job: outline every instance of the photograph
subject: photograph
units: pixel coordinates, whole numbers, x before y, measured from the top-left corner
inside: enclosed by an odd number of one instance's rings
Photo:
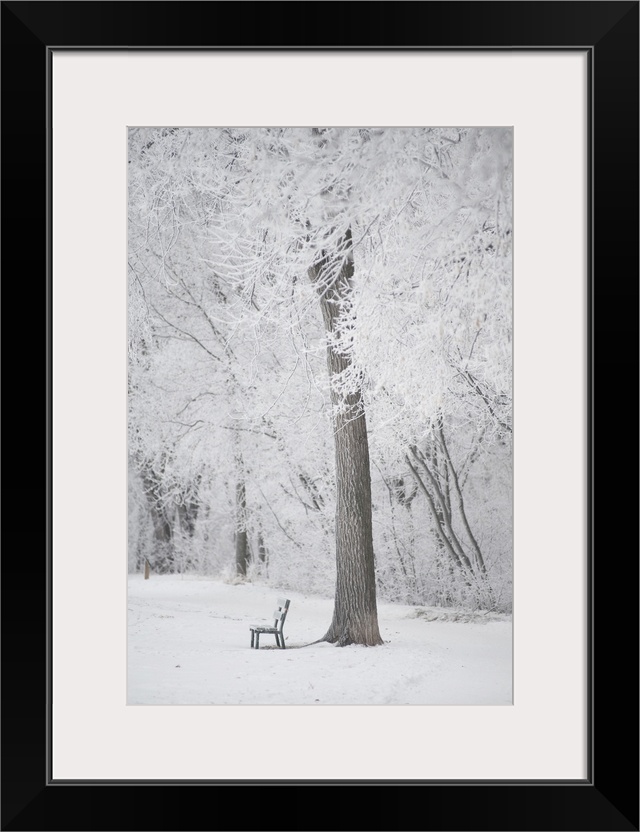
[[[42,336],[44,373],[10,354],[5,366],[7,416],[41,413],[45,430],[30,432],[5,480],[1,831],[149,830],[431,830],[435,832],[638,832],[638,545],[624,520],[637,514],[637,494],[626,486],[629,455],[611,441],[637,422],[637,397],[624,372],[638,356],[638,0],[299,4],[2,0],[4,308],[21,323],[26,357]],[[32,475],[35,456],[45,463],[41,481]]]
[[[513,588],[512,249],[513,129],[508,127],[128,127],[128,533],[127,702],[131,705],[511,705]]]

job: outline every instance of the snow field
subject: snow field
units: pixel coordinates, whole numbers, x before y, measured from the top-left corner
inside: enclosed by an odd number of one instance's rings
[[[378,603],[380,629],[385,645],[371,648],[356,646],[338,648],[326,643],[309,644],[323,635],[331,620],[333,600],[248,583],[231,585],[205,577],[152,575],[146,582],[141,575],[130,575],[128,601],[128,705],[194,705],[255,704],[292,705],[379,704],[400,705],[510,705],[512,701],[512,628],[510,618],[503,616],[456,622],[426,619],[450,611]],[[284,631],[288,650],[277,650],[273,635],[262,635],[260,650],[250,650],[250,624],[267,623],[278,596],[292,599]]]

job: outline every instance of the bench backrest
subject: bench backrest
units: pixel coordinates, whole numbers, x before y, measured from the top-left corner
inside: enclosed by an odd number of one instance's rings
[[[274,621],[274,626],[281,632],[286,618],[290,603],[290,599],[277,599],[278,609],[273,613]]]

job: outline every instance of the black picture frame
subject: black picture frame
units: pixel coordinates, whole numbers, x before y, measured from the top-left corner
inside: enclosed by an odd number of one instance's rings
[[[638,830],[638,579],[637,492],[629,483],[630,460],[637,459],[637,413],[638,209],[638,2],[576,2],[215,3],[211,2],[2,2],[3,218],[3,285],[6,308],[23,319],[10,330],[4,363],[10,447],[17,446],[5,484],[5,544],[2,562],[2,830],[355,829],[359,830]],[[158,781],[63,782],[50,780],[51,624],[51,399],[50,146],[50,60],[53,49],[235,48],[437,49],[586,50],[590,59],[589,216],[588,495],[589,690],[588,773],[586,781],[331,781],[240,781],[229,783]],[[36,514],[44,521],[39,531],[33,522]],[[44,461],[46,476],[34,475]],[[46,432],[38,418],[47,412]]]

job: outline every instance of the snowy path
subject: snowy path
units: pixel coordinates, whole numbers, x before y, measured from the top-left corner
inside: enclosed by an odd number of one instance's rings
[[[139,575],[129,576],[128,617],[128,704],[438,704],[511,705],[511,654],[512,632],[510,620],[465,623],[433,622],[415,616],[415,606],[379,604],[380,631],[386,644],[372,649],[358,646],[337,648],[325,643],[287,650],[261,649],[276,645],[273,636],[264,636],[260,651],[250,649],[249,625],[267,620],[277,598],[283,594],[272,588],[249,584],[231,585],[205,578],[154,575],[148,582]],[[290,592],[291,608],[285,627],[287,648],[301,646],[322,636],[330,621],[334,601]]]

